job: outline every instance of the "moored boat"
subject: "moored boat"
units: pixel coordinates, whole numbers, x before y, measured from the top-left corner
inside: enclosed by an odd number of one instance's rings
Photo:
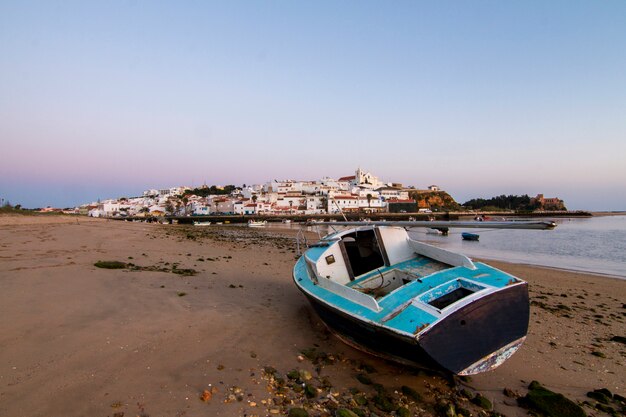
[[[251,227],[262,227],[266,225],[267,223],[268,222],[264,220],[262,221],[249,220],[248,222],[248,226]]]
[[[464,232],[463,231],[461,235],[463,240],[472,241],[478,241],[479,239],[479,235],[474,233]]]
[[[309,248],[297,262],[293,271],[294,282],[307,298],[324,323],[345,342],[368,352],[403,363],[442,370],[461,375],[470,375],[494,369],[519,349],[526,337],[529,317],[529,304],[527,282],[483,263],[471,261],[468,257],[411,239],[403,227],[369,224],[328,235]]]

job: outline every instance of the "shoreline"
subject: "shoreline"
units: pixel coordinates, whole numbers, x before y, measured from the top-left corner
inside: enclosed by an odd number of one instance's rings
[[[0,415],[151,415],[285,415],[290,408],[301,405],[316,417],[336,401],[347,404],[361,395],[370,402],[362,407],[381,416],[391,415],[374,404],[380,386],[394,401],[409,408],[415,415],[434,416],[443,402],[479,414],[482,409],[471,402],[466,391],[489,398],[495,410],[510,417],[525,416],[528,411],[516,405],[515,395],[524,396],[532,379],[576,401],[592,401],[585,393],[602,387],[622,396],[626,395],[624,345],[610,339],[624,334],[626,284],[618,278],[491,260],[487,263],[528,281],[531,298],[531,320],[528,338],[518,353],[494,371],[452,383],[445,378],[394,364],[355,350],[331,335],[293,284],[291,274],[295,259],[295,230],[234,227],[199,228],[76,218],[62,222],[41,218],[19,221],[0,216],[0,314],[4,319],[0,341]],[[313,399],[291,389],[294,381],[287,376],[293,370],[316,391]],[[119,269],[95,268],[96,261],[114,261],[136,266]],[[420,401],[411,400],[403,387],[419,393]],[[312,241],[318,238],[316,232],[306,232]],[[585,406],[585,412],[606,415]],[[504,394],[505,387],[515,394],[512,398]],[[207,401],[200,400],[207,390]]]
[[[487,263],[494,263],[494,262],[507,264],[510,265],[517,265],[526,267],[531,268],[538,268],[559,271],[574,274],[588,275],[595,276],[602,278],[612,279],[624,281],[626,280],[626,276],[623,276],[593,271],[589,271],[579,270],[567,268],[555,267],[547,265],[535,264],[521,262],[515,261],[508,261],[500,259],[494,258],[485,258],[483,257],[477,258],[469,257],[475,259],[479,259]]]

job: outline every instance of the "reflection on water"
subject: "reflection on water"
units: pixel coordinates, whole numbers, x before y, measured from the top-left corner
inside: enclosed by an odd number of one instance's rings
[[[411,229],[409,233],[411,237],[447,249],[474,257],[537,265],[581,271],[613,275],[626,278],[626,216],[607,216],[603,217],[560,219],[556,220],[558,225],[556,229],[547,231],[525,230],[451,229],[448,236],[427,234],[425,229]],[[460,234],[464,231],[480,234],[480,240],[476,242],[462,240]],[[331,227],[323,226],[319,228],[322,235],[332,232]],[[286,224],[278,227],[299,228],[297,224]],[[316,229],[306,227],[312,231]]]

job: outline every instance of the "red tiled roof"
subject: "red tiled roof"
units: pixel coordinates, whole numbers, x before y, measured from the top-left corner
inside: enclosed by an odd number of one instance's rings
[[[351,181],[357,178],[355,177],[357,176],[345,176],[347,177],[342,177],[337,180],[339,181]]]

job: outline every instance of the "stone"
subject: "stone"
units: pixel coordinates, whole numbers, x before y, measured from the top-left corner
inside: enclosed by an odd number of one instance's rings
[[[358,415],[352,411],[348,409],[342,408],[338,408],[335,413],[335,417],[358,417]]]
[[[394,411],[397,408],[392,399],[389,395],[384,392],[379,392],[373,397],[372,401],[376,407],[383,411],[388,412]]]
[[[361,373],[356,376],[356,379],[360,382],[365,385],[370,385],[372,384],[372,380],[365,374]]]
[[[307,398],[315,398],[317,395],[317,389],[313,386],[309,384],[306,384],[304,387],[304,391]]]
[[[595,390],[587,393],[587,397],[591,398],[603,404],[608,404],[610,399],[611,399],[612,395],[609,397],[603,392],[599,390]]]
[[[399,417],[410,417],[411,415],[411,414],[408,408],[404,407],[401,407],[396,410],[396,415]]]
[[[309,416],[308,412],[304,409],[303,408],[293,407],[295,408],[291,408],[288,413],[288,417],[309,417]]]
[[[529,386],[529,391],[527,395],[518,400],[519,404],[527,408],[538,411],[547,417],[587,417],[582,408],[572,401],[568,399],[561,394],[553,392],[542,386],[537,381],[533,381]]]
[[[485,397],[479,394],[478,394],[470,401],[474,404],[477,405],[482,408],[487,410],[491,410],[493,406],[492,405],[491,401],[490,401]]]
[[[509,388],[504,388],[503,390],[503,394],[507,397],[512,398],[516,398],[520,396],[516,393],[516,392]]]
[[[421,395],[416,391],[412,388],[405,385],[404,384],[401,388],[401,390],[402,394],[411,399],[419,403],[422,399]]]

